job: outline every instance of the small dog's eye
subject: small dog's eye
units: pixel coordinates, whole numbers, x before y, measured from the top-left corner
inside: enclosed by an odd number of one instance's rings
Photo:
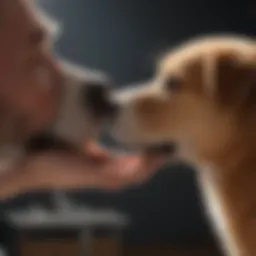
[[[166,89],[169,91],[176,92],[177,92],[181,89],[182,83],[182,79],[181,79],[178,77],[172,77],[168,78],[165,82]]]

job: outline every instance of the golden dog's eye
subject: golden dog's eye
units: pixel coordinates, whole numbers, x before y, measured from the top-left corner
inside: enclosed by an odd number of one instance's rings
[[[178,78],[180,77],[176,77],[172,76],[174,77],[169,77],[165,82],[165,86],[168,91],[177,92],[181,89],[182,85],[182,79]]]

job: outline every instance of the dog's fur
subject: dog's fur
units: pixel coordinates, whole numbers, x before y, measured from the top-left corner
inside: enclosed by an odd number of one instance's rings
[[[177,143],[183,158],[194,164],[200,169],[198,174],[209,213],[213,216],[214,224],[220,237],[225,251],[227,255],[238,256],[256,256],[256,136],[256,43],[254,39],[237,36],[211,36],[191,41],[166,54],[158,64],[155,78],[136,89],[117,93],[114,99],[118,102],[120,108],[113,125],[112,132],[118,140],[130,145],[142,145],[170,141]]]

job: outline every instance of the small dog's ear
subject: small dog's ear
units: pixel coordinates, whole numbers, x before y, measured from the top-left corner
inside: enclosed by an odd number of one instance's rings
[[[255,104],[256,100],[256,51],[253,57],[253,53],[249,56],[241,56],[234,54],[222,54],[216,57],[214,77],[215,77],[215,94],[219,103],[227,107],[237,108],[241,108],[242,111],[245,108],[252,107],[252,104]]]

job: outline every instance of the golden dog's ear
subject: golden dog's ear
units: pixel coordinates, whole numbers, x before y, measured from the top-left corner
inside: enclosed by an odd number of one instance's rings
[[[256,51],[249,56],[241,56],[238,54],[222,54],[216,57],[214,77],[215,81],[215,86],[214,90],[217,97],[218,102],[225,106],[230,107],[234,107],[238,108],[242,107],[242,109],[250,107],[256,102]]]

